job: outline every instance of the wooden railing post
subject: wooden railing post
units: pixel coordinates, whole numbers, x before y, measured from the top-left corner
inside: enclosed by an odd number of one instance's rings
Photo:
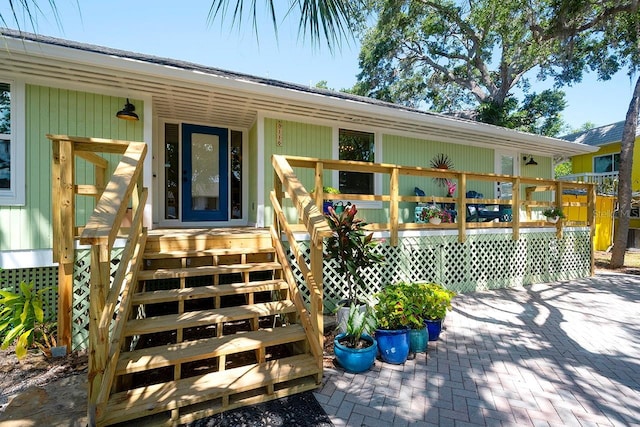
[[[399,172],[398,168],[392,168],[390,176],[390,223],[391,227],[390,234],[390,245],[394,247],[398,246],[398,235],[399,213],[398,199],[399,193]]]
[[[55,259],[59,264],[58,273],[58,303],[57,328],[58,344],[67,346],[67,351],[71,350],[73,290],[73,267],[75,260],[75,238],[74,234],[75,226],[75,159],[73,142],[69,140],[56,140],[53,145],[54,156],[52,172],[55,176],[53,185],[55,186],[52,203],[54,228],[53,243]]]
[[[592,277],[595,273],[595,265],[594,248],[593,244],[594,240],[596,223],[595,219],[596,209],[596,184],[590,184],[587,191],[587,223],[590,228],[591,260],[590,273]]]
[[[324,341],[323,304],[323,247],[322,238],[315,242],[312,240],[310,257],[311,269],[312,275],[316,285],[317,293],[311,292],[310,311],[312,324],[317,335],[316,340],[322,346]],[[318,360],[320,371],[322,373],[322,360]],[[321,380],[321,373],[317,379],[318,384]]]
[[[89,424],[94,425],[100,416],[97,412],[97,399],[100,392],[109,349],[108,328],[106,333],[98,326],[105,306],[106,296],[110,286],[110,247],[106,244],[94,244],[91,249],[90,301],[89,312],[90,318],[89,327],[88,392],[89,403],[88,410]]]
[[[323,209],[323,172],[324,168],[322,162],[317,162],[315,166],[314,185],[314,189],[315,205],[322,213]]]
[[[273,184],[275,195],[276,200],[281,207],[283,204],[284,194],[282,189],[282,185],[276,171],[274,170],[273,180]],[[277,229],[278,234],[280,234],[282,230],[281,225],[274,210],[273,218],[273,222]]]
[[[459,205],[458,214],[458,240],[460,243],[464,243],[466,239],[466,215],[467,211],[466,204],[466,174],[461,173],[458,178],[458,207]]]
[[[561,209],[563,208],[563,181],[557,181],[555,191],[555,206]],[[563,232],[562,221],[558,221],[556,224],[556,234],[558,239],[562,238]]]
[[[512,184],[512,220],[513,240],[519,240],[520,234],[520,179],[516,177]]]

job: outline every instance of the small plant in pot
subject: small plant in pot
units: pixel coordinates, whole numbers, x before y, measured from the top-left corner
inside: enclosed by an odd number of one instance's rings
[[[376,317],[378,324],[375,335],[381,357],[384,362],[395,364],[402,364],[407,360],[410,348],[409,343],[409,325],[411,322],[408,315],[411,302],[406,292],[406,287],[402,283],[397,285],[387,285],[375,296],[378,301],[375,307]]]
[[[408,303],[405,307],[404,311],[409,325],[409,331],[410,353],[416,353],[426,352],[428,343],[428,334],[425,322],[424,309],[429,292],[425,287],[425,283],[408,283],[402,282],[395,285],[403,287]]]
[[[565,217],[565,216],[561,208],[555,207],[550,207],[552,208],[545,209],[542,213],[550,223],[556,223],[561,219]]]
[[[328,186],[324,186],[323,189],[323,194],[339,194],[341,193],[339,189],[332,187]],[[323,214],[326,214],[325,215],[329,213],[328,208],[333,206],[333,201],[330,199],[323,199]],[[311,192],[311,196],[314,197],[314,192]]]
[[[438,340],[442,327],[442,323],[448,311],[452,309],[451,300],[457,294],[445,288],[443,285],[435,283],[426,283],[420,285],[424,292],[424,304],[423,313],[429,336],[429,341],[433,341]]]
[[[327,240],[325,259],[335,260],[337,262],[336,271],[341,274],[347,285],[347,299],[340,302],[338,312],[338,323],[340,332],[344,333],[350,305],[359,303],[358,299],[357,290],[365,285],[362,275],[362,269],[383,262],[383,257],[375,251],[377,244],[373,239],[373,233],[366,234],[364,228],[366,224],[362,219],[356,217],[357,212],[356,204],[345,207],[343,212],[339,214],[330,206],[329,213],[325,216],[332,231],[332,235]]]
[[[349,372],[356,373],[367,371],[374,363],[377,352],[377,343],[366,331],[375,329],[375,317],[372,309],[370,305],[366,305],[364,311],[354,304],[349,307],[349,314],[346,325],[346,332],[341,333],[334,338],[334,352],[337,363]]]

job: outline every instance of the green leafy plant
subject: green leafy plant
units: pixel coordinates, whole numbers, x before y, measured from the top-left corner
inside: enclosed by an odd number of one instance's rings
[[[394,286],[396,286],[401,288],[407,298],[407,303],[404,308],[404,313],[408,322],[408,326],[413,329],[420,329],[424,327],[424,308],[431,291],[425,287],[425,283],[412,283],[400,282]]]
[[[362,336],[368,331],[373,331],[376,327],[376,319],[372,307],[367,303],[363,311],[356,304],[352,303],[350,306],[348,320],[347,318],[345,338],[340,342],[350,348],[356,349],[366,347],[368,342],[361,340]]]
[[[550,207],[552,208],[545,209],[542,213],[545,217],[550,218],[558,217],[559,218],[564,218],[565,216],[561,208],[557,207]]]
[[[21,292],[17,293],[6,290],[0,290],[0,337],[2,341],[0,349],[5,350],[15,342],[15,353],[19,360],[25,357],[29,348],[38,347],[46,354],[50,354],[50,348],[56,345],[55,336],[55,323],[50,319],[45,318],[43,307],[43,295],[54,289],[50,286],[34,292],[34,282],[28,283],[22,281],[19,286]]]
[[[433,320],[444,319],[448,310],[452,309],[451,301],[453,297],[455,297],[456,293],[445,288],[443,285],[435,283],[423,283],[417,285],[423,298],[422,303],[423,303],[422,312],[424,319]]]
[[[373,233],[366,234],[364,228],[366,224],[362,219],[356,218],[357,210],[356,205],[348,205],[339,215],[332,206],[328,208],[328,212],[325,216],[332,231],[332,235],[327,240],[327,251],[324,256],[325,259],[334,259],[338,262],[337,271],[343,275],[347,284],[347,303],[350,304],[357,301],[356,284],[364,287],[365,283],[361,274],[361,269],[383,262],[383,256],[374,252],[378,242],[373,241]]]
[[[330,194],[339,194],[342,192],[336,188],[328,186],[324,186],[323,189],[323,193]]]
[[[378,328],[390,330],[404,329],[412,323],[411,314],[412,314],[410,297],[406,291],[407,286],[404,282],[398,284],[385,286],[375,297],[378,301],[375,307],[375,312],[378,325]]]

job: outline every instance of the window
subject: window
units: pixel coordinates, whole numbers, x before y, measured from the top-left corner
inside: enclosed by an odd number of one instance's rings
[[[0,205],[24,205],[24,143],[19,143],[17,137],[19,133],[17,129],[24,128],[24,122],[16,107],[18,98],[24,93],[24,87],[7,81],[0,81]]]
[[[620,153],[613,153],[615,154],[610,154],[599,156],[594,157],[593,164],[593,172],[598,173],[615,172],[619,171],[620,157]]]
[[[374,162],[375,158],[375,135],[371,133],[343,129],[339,129],[339,160],[349,160],[370,162]],[[375,194],[374,173],[339,171],[339,189],[341,193],[358,194]]]
[[[10,85],[6,83],[0,83],[0,189],[3,190],[11,189],[11,116],[11,96]]]

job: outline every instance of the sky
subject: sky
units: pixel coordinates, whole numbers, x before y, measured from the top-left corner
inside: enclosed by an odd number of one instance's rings
[[[359,47],[356,40],[343,41],[342,47],[331,53],[325,46],[317,47],[298,36],[298,18],[293,15],[282,20],[276,37],[270,19],[260,6],[265,2],[258,1],[260,15],[257,26],[259,34],[257,38],[250,20],[244,21],[239,29],[230,25],[230,19],[207,22],[211,0],[185,0],[181,2],[160,0],[88,0],[56,0],[61,22],[56,22],[47,1],[39,0],[42,13],[36,16],[35,30],[39,34],[136,52],[189,61],[208,66],[311,86],[326,79],[328,87],[336,90],[352,87],[357,80]],[[586,74],[580,84],[564,88],[568,105],[563,114],[563,119],[573,130],[588,121],[600,126],[624,120],[633,89],[633,83],[624,72],[619,72],[611,81],[598,81],[594,74]],[[16,29],[16,23],[11,17],[7,0],[0,0],[0,12],[9,26]],[[538,82],[532,77],[533,90],[540,91],[551,86],[551,82]],[[22,30],[34,31],[32,24],[24,22],[20,24]]]

